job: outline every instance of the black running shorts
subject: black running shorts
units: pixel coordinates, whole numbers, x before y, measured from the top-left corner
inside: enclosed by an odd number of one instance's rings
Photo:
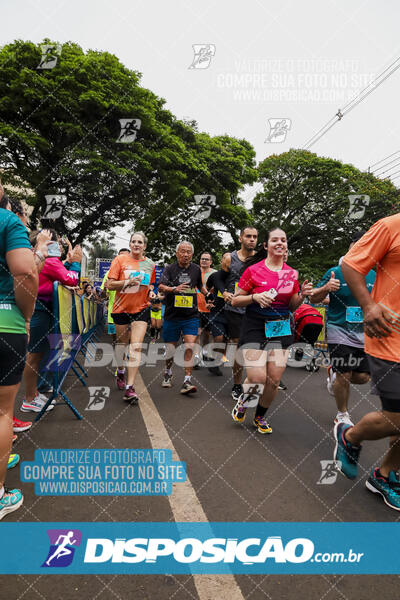
[[[0,332],[0,386],[8,386],[15,385],[21,382],[23,372],[25,365],[27,345],[27,335],[25,334],[10,333]]]

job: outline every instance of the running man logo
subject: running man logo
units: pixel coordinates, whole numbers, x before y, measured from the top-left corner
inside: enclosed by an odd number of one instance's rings
[[[129,118],[131,119],[119,119],[120,126],[121,130],[119,136],[116,141],[118,143],[131,143],[135,141],[137,134],[141,127],[141,119]]]
[[[264,384],[244,383],[243,386],[243,398],[242,405],[248,408],[257,406],[260,398],[262,395],[264,388]]]
[[[194,198],[196,205],[196,211],[193,218],[197,221],[200,221],[209,218],[211,213],[211,209],[216,206],[216,196],[212,194],[207,194],[203,195],[195,195]]]
[[[97,410],[95,411],[101,410],[104,408],[106,400],[109,398],[110,392],[110,388],[108,387],[96,386],[92,386],[88,388],[89,392],[89,401],[87,406],[85,410]]]
[[[348,196],[350,205],[349,210],[347,214],[347,218],[348,217],[355,220],[363,218],[365,213],[366,208],[370,202],[370,196],[365,194],[356,195],[350,194]]]
[[[58,56],[60,56],[61,52],[61,45],[59,44],[48,45],[42,44],[40,47],[42,54],[40,62],[37,69],[53,69],[56,65],[58,60]]]
[[[264,143],[281,143],[285,141],[288,132],[291,128],[291,119],[287,118],[281,118],[279,119],[275,118],[273,119],[268,119],[270,130],[267,138]]]
[[[76,547],[80,546],[82,538],[82,534],[80,530],[68,530],[57,529],[53,530],[47,530],[50,542],[50,548],[46,559],[41,566],[44,567],[53,567],[57,568],[62,567],[67,567],[72,563]]]
[[[320,478],[317,484],[325,484],[330,485],[335,483],[337,479],[337,476],[341,469],[341,461],[329,460],[320,460],[321,468],[321,473]]]
[[[67,197],[64,195],[45,195],[46,204],[46,208],[44,213],[42,217],[44,219],[50,219],[55,220],[60,218],[67,201]]]
[[[212,59],[215,55],[216,50],[216,46],[213,44],[194,44],[192,46],[194,53],[192,64],[187,68],[192,69],[207,69],[210,65]]]

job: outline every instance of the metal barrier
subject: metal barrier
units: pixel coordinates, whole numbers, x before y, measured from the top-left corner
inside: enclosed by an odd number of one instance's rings
[[[87,385],[85,379],[88,375],[78,360],[78,354],[82,353],[84,357],[88,353],[93,356],[88,347],[90,343],[96,349],[94,342],[97,338],[97,331],[104,326],[104,317],[103,304],[79,296],[76,291],[61,285],[57,281],[53,285],[53,321],[52,332],[48,335],[50,346],[50,355],[45,367],[51,374],[53,390],[48,400],[36,417],[35,421],[39,421],[52,401],[59,396],[64,400],[56,404],[66,404],[78,419],[82,419],[82,417],[63,389],[63,385],[66,377],[71,370],[83,385]]]

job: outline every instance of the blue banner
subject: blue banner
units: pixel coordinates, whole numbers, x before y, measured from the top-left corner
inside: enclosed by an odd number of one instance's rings
[[[0,550],[0,574],[165,574],[225,574],[229,573],[256,574],[399,574],[400,523],[226,523],[222,522],[206,523],[136,522],[117,523],[113,522],[36,523],[0,523],[3,543]]]

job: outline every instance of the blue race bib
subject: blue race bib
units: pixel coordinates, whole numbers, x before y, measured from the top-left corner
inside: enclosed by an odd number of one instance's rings
[[[290,318],[284,320],[270,321],[265,321],[265,334],[266,338],[280,337],[285,336],[291,335]]]
[[[148,286],[150,283],[150,274],[143,271],[134,271],[130,273],[130,278],[141,276],[142,279],[141,280],[140,285],[143,285]]]
[[[361,307],[348,307],[346,310],[346,322],[353,323],[362,323],[363,321],[363,316]]]

